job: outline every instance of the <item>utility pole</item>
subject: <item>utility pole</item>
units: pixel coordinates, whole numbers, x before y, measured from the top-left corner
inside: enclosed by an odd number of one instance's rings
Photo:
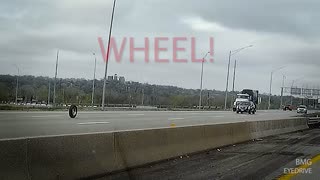
[[[95,53],[93,53],[94,57],[95,65],[94,63],[94,68],[93,83],[92,95],[92,99],[91,102],[93,108],[94,105],[94,99],[95,85],[95,81],[96,67],[96,58]]]
[[[112,33],[112,28],[113,24],[114,14],[116,2],[116,0],[114,0],[113,3],[113,5],[112,12],[110,25],[109,32],[108,42],[107,53],[105,61],[106,65],[105,63],[105,69],[104,82],[103,86],[102,103],[102,109],[104,112],[105,108],[105,93],[107,77],[107,73],[109,57],[110,45],[110,41]]]
[[[58,67],[58,63],[59,53],[59,49],[57,52],[56,65],[55,72],[54,85],[53,100],[53,106],[57,105],[56,104],[55,97],[56,99],[56,82]]]

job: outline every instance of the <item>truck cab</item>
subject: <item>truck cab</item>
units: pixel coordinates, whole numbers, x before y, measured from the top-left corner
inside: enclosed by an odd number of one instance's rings
[[[243,102],[239,102],[236,107],[236,111],[237,113],[241,113],[241,114],[245,112],[249,114],[255,114],[256,110],[255,105],[252,101],[241,101]]]
[[[235,113],[237,105],[241,102],[249,102],[250,96],[247,94],[237,94],[237,97],[233,105],[233,110]]]
[[[247,89],[243,89],[240,94],[237,94],[237,97],[234,102],[233,106],[233,110],[234,112],[237,111],[237,106],[238,108],[239,103],[244,102],[249,102],[250,104],[250,115],[252,111],[253,112],[255,112],[251,114],[254,114],[256,111],[256,106],[259,102],[259,92],[256,90]],[[247,104],[249,103],[245,103],[243,104]]]

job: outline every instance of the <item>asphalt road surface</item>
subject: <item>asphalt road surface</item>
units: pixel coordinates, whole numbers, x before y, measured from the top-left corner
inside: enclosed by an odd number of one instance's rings
[[[179,179],[213,179],[226,180],[241,179],[245,180],[258,179],[303,180],[320,180],[320,129],[313,129],[268,137],[262,139],[258,139],[239,144],[232,145],[196,154],[186,155],[174,159],[168,160],[123,172],[116,173],[97,178],[99,180],[115,180],[132,179],[147,180],[151,179],[156,180],[170,179],[174,180]],[[302,172],[301,168],[307,169]]]
[[[56,135],[77,134],[88,133],[114,131],[135,129],[160,128],[174,126],[183,126],[205,124],[209,124],[235,122],[246,121],[268,120],[289,118],[297,115],[296,111],[288,112],[272,110],[270,111],[258,111],[256,115],[238,114],[232,112],[222,111],[148,111],[108,111],[104,112],[100,111],[82,112],[80,111],[75,119],[69,118],[67,111],[53,112],[16,112],[0,111],[0,139],[5,139],[27,137]]]

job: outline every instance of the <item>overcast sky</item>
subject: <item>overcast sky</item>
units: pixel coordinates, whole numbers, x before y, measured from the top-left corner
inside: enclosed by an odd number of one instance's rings
[[[270,72],[274,69],[285,66],[285,68],[274,73],[273,93],[279,94],[283,75],[286,75],[285,86],[291,86],[293,80],[299,79],[294,85],[316,88],[320,85],[319,75],[320,39],[319,13],[320,1],[312,0],[266,0],[262,1],[242,0],[201,0],[117,0],[114,19],[113,34],[119,45],[123,37],[134,37],[136,47],[144,47],[144,37],[150,38],[150,63],[144,63],[144,53],[135,53],[135,63],[129,63],[129,47],[127,42],[121,63],[117,63],[111,53],[108,71],[108,75],[116,74],[124,76],[128,80],[154,84],[172,85],[188,88],[199,88],[201,63],[172,63],[172,37],[188,37],[187,41],[178,44],[188,50],[178,53],[178,57],[190,59],[191,37],[196,37],[196,49],[197,57],[201,58],[209,49],[209,37],[214,37],[214,63],[204,63],[204,88],[224,90],[226,83],[226,74],[229,51],[253,44],[253,47],[244,50],[232,56],[231,67],[235,59],[238,61],[235,89],[251,88],[265,92],[269,91]],[[26,75],[47,76],[54,77],[56,53],[60,49],[58,77],[93,79],[94,58],[91,52],[96,52],[97,62],[97,78],[101,79],[104,75],[104,64],[97,38],[102,37],[106,46],[112,7],[112,0],[57,0],[53,1],[33,0],[24,1],[16,0],[3,0],[0,7],[0,74],[18,74],[14,63],[20,68],[21,74]],[[155,37],[168,37],[169,41],[161,42],[161,46],[169,48],[168,52],[160,52],[160,58],[170,58],[170,63],[154,63],[153,42]],[[231,68],[230,80],[233,73]]]

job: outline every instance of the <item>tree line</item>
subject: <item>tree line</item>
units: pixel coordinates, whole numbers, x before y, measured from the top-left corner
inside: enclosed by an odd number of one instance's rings
[[[106,97],[105,101],[108,106],[119,105],[136,106],[140,105],[149,106],[168,107],[191,108],[197,107],[199,103],[199,89],[188,89],[172,86],[157,85],[130,81],[122,82],[114,80],[106,82]],[[18,96],[21,101],[25,103],[30,102],[44,103],[45,104],[53,102],[53,96],[54,78],[46,77],[37,77],[28,75],[22,76],[0,75],[0,103],[9,103],[15,101],[16,83],[17,77],[19,81],[18,86]],[[92,93],[92,80],[69,78],[57,78],[56,83],[56,104],[66,104],[91,105]],[[224,104],[224,91],[206,89],[202,91],[202,105],[219,109],[223,108]],[[95,80],[94,105],[99,106],[101,103],[102,97],[103,79]],[[267,105],[266,103],[267,95],[261,95],[263,101],[260,106],[263,110]],[[272,106],[276,107],[279,103],[279,97],[274,96],[272,100]],[[230,100],[227,105],[230,106]]]

